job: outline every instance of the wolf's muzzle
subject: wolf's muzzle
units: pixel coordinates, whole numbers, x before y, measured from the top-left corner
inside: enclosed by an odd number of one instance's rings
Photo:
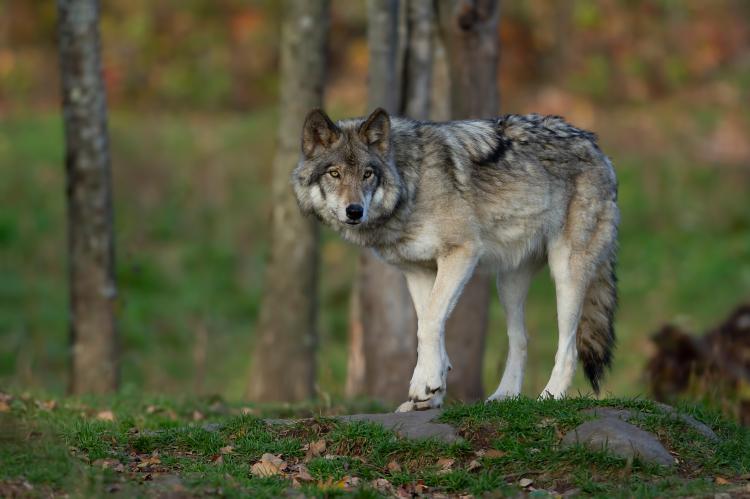
[[[346,207],[345,211],[347,216],[349,220],[354,221],[359,221],[362,217],[364,213],[364,208],[359,204],[351,204]]]

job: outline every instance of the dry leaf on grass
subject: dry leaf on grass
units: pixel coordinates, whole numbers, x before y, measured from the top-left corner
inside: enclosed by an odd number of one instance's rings
[[[325,489],[351,490],[358,487],[361,483],[361,479],[358,477],[346,476],[339,480],[335,480],[334,478],[329,478],[324,481],[320,480],[317,483],[318,488]]]
[[[234,452],[234,448],[232,445],[228,445],[220,448],[220,453],[223,454],[231,454]]]
[[[287,468],[287,463],[278,455],[267,453],[262,455],[261,459],[251,466],[251,473],[256,476],[265,477],[277,475]]]
[[[47,401],[36,401],[36,404],[38,408],[44,411],[50,411],[54,410],[57,406],[57,402],[54,400],[51,400]]]
[[[720,476],[716,476],[715,479],[715,483],[718,485],[726,485],[730,483],[730,481],[725,478]]]
[[[468,463],[467,467],[467,471],[473,471],[479,468],[481,468],[481,463],[477,460],[473,460]]]
[[[105,411],[101,411],[96,414],[96,419],[102,420],[105,421],[114,421],[115,417],[114,413],[110,410],[103,410]]]
[[[507,453],[507,452],[495,449],[489,449],[484,452],[483,457],[488,458],[498,458],[503,457],[508,454]]]
[[[157,451],[153,451],[155,452],[150,456],[142,457],[140,461],[136,466],[137,468],[142,469],[149,467],[154,465],[161,464],[161,460],[160,459]]]
[[[519,480],[519,486],[523,488],[529,487],[533,482],[533,480],[528,478],[523,478]]]
[[[451,471],[452,467],[455,462],[455,459],[449,458],[438,458],[437,465],[440,469],[438,473],[446,473]]]
[[[10,406],[6,401],[2,400],[0,400],[0,413],[3,413],[11,411],[10,410]]]
[[[371,482],[371,486],[378,491],[385,493],[389,493],[393,491],[393,486],[387,479],[383,478],[377,478]]]
[[[111,469],[117,472],[124,472],[125,468],[124,464],[117,460],[113,459],[99,459],[90,464],[94,465],[93,466],[102,468],[103,469]]]
[[[200,421],[204,419],[206,417],[200,411],[196,410],[194,410],[192,414],[192,417],[193,421]]]
[[[305,458],[305,462],[306,462],[315,457],[319,457],[325,453],[327,445],[325,439],[321,439],[316,441],[309,443],[303,446],[303,449],[306,453]]]
[[[294,467],[293,472],[292,479],[301,482],[310,482],[314,480],[314,479],[307,468],[304,464],[299,464]]]
[[[218,465],[223,464],[223,455],[221,454],[217,454],[213,456],[212,455],[211,462],[214,464]]]
[[[419,480],[415,483],[411,483],[400,486],[396,491],[396,496],[403,498],[411,498],[416,495],[420,495],[425,493],[428,491],[428,487],[425,485],[423,480]]]
[[[402,469],[398,462],[394,460],[392,460],[387,464],[386,468],[392,473],[400,472],[403,470]]]

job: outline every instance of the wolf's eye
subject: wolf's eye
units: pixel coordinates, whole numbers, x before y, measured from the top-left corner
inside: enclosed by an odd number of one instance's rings
[[[340,173],[336,170],[331,170],[327,172],[331,177],[335,178],[339,178],[340,177]]]
[[[364,173],[364,179],[367,179],[371,177],[373,173],[372,170],[366,170]]]

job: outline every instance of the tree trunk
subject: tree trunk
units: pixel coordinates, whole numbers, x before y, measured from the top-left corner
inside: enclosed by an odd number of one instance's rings
[[[58,0],[58,31],[63,113],[65,131],[70,289],[72,362],[69,389],[74,394],[111,392],[117,389],[119,378],[117,329],[114,314],[116,295],[114,262],[113,209],[105,91],[102,74],[98,25],[100,3],[96,0]]]
[[[407,395],[409,385],[403,381],[409,379],[416,359],[416,317],[403,275],[395,268],[381,261],[368,250],[362,250],[352,293],[349,330],[349,346],[346,390],[347,396],[366,396],[393,403],[402,401]],[[368,80],[368,112],[380,106],[394,114],[399,114],[401,80],[399,72],[399,4],[398,0],[367,0],[368,18],[369,69]]]
[[[261,307],[247,397],[255,401],[301,401],[313,397],[315,388],[315,358],[317,338],[317,299],[318,231],[315,219],[302,217],[289,184],[290,174],[299,157],[301,125],[310,109],[322,106],[326,60],[326,43],[329,20],[329,2],[325,0],[285,0],[281,38],[281,85],[278,148],[274,164],[270,259],[266,270],[265,289]]]
[[[450,85],[451,119],[482,118],[494,116],[498,113],[497,67],[499,50],[497,31],[499,15],[499,6],[496,0],[439,0],[438,7],[442,37],[446,48]],[[446,326],[447,351],[453,367],[448,379],[448,393],[454,398],[467,402],[478,400],[484,396],[482,381],[482,369],[491,285],[489,276],[477,273],[468,283]]]

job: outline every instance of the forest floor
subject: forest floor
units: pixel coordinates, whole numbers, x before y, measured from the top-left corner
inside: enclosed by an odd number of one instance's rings
[[[684,406],[679,409],[711,427],[720,439],[712,441],[681,420],[668,416],[655,403],[642,399],[605,399],[573,398],[561,401],[538,401],[524,398],[486,404],[448,406],[439,419],[455,427],[462,440],[452,443],[404,438],[371,422],[342,423],[330,416],[377,409],[370,404],[245,407],[226,403],[218,399],[198,401],[151,399],[125,394],[114,398],[45,400],[26,394],[0,394],[0,496],[139,497],[247,496],[252,497],[304,496],[327,497],[350,494],[360,497],[461,497],[487,495],[637,497],[739,495],[750,495],[750,429],[741,427],[700,406]],[[580,411],[593,406],[628,408],[641,414],[635,424],[657,436],[677,462],[669,468],[578,446],[562,447],[562,435],[591,417]],[[263,418],[306,418],[289,424],[271,424]]]

